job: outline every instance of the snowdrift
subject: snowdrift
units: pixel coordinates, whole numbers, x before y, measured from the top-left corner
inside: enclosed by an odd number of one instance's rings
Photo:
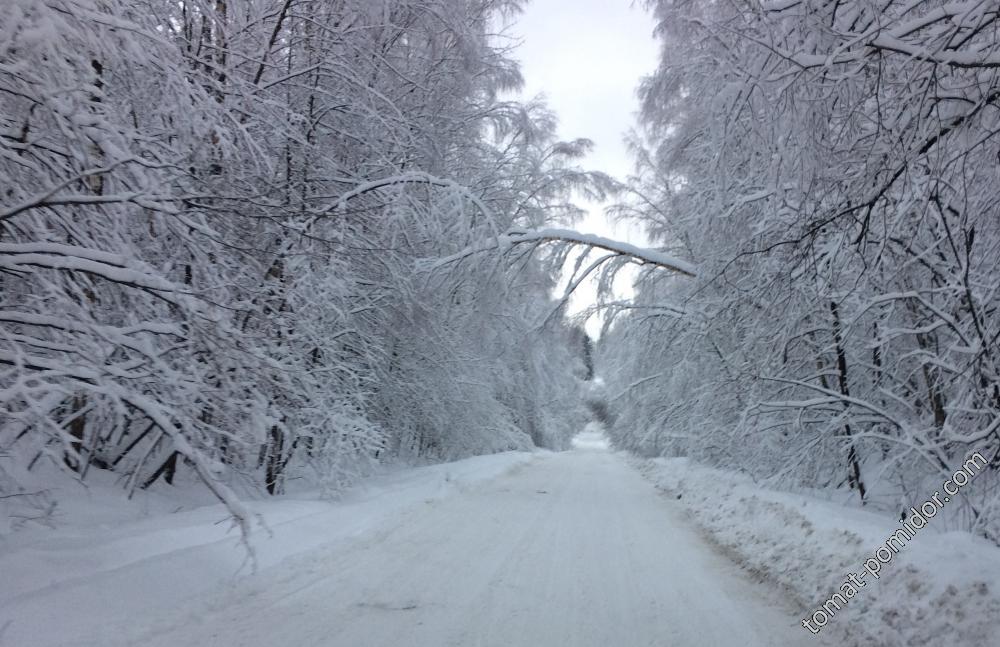
[[[801,608],[801,618],[807,618],[829,598],[851,572],[861,573],[863,562],[900,526],[891,516],[847,507],[813,496],[772,491],[761,487],[747,477],[705,467],[683,458],[634,459],[635,464],[656,487],[682,504],[709,539],[762,582],[782,588]],[[842,647],[882,646],[982,647],[996,643],[995,619],[1000,617],[1000,599],[997,588],[1000,577],[1000,548],[962,531],[942,532],[931,521],[881,570],[880,579],[867,583],[819,633]]]

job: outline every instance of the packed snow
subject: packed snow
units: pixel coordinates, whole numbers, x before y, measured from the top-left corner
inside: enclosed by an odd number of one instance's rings
[[[673,501],[662,496],[596,434],[578,437],[575,450],[561,453],[512,453],[405,471],[366,482],[335,505],[301,499],[258,506],[275,533],[258,544],[260,570],[252,575],[243,567],[237,539],[220,522],[226,514],[219,505],[112,526],[76,527],[18,539],[20,544],[4,550],[0,627],[6,625],[3,644],[42,646],[276,645],[352,647],[401,645],[592,646],[677,645],[753,646],[816,645],[816,640],[802,631],[786,599],[769,587],[757,585],[704,542]]]
[[[179,497],[141,493],[126,506],[109,482],[108,487],[77,488],[58,493],[67,514],[58,518],[58,527],[28,529],[0,537],[0,644],[4,647],[47,647],[101,644],[94,636],[103,635],[108,639],[137,622],[141,624],[159,610],[174,608],[192,597],[237,587],[253,577],[248,556],[223,504],[208,504],[197,491],[187,493],[190,500],[202,503],[177,510]],[[403,513],[540,458],[541,453],[509,452],[444,464],[393,471],[369,479],[348,491],[335,503],[301,495],[253,502],[253,511],[262,516],[270,533],[256,533],[253,544],[259,574],[281,569],[282,561],[320,549],[333,551],[398,520]],[[210,644],[204,638],[191,644]]]

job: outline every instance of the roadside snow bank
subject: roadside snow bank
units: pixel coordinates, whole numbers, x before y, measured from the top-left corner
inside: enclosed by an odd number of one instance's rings
[[[65,492],[60,498],[67,511],[87,510],[87,517],[73,512],[55,529],[30,529],[0,537],[0,646],[54,647],[79,644],[79,637],[133,623],[155,611],[175,606],[181,601],[250,575],[238,532],[228,520],[229,515],[220,503],[172,513],[160,510],[160,502],[154,502],[152,515],[143,501],[123,502],[120,489],[93,488],[78,491],[76,502]],[[425,502],[441,499],[473,484],[497,477],[533,460],[536,453],[510,452],[429,466],[399,470],[366,479],[346,492],[335,504],[302,494],[250,502],[246,505],[264,518],[271,535],[257,529],[253,542],[259,569],[271,568],[292,557],[321,546],[343,542],[383,526]],[[133,518],[123,518],[131,504]]]
[[[808,618],[841,587],[849,573],[863,573],[863,563],[901,526],[891,516],[847,507],[806,496],[762,489],[747,477],[701,466],[682,457],[636,461],[637,467],[661,490],[680,501],[707,535],[741,565],[763,581],[783,588],[801,607],[801,618]],[[841,611],[837,611],[820,633],[846,647],[877,645],[881,647],[920,646],[980,647],[997,643],[995,623],[1000,614],[1000,548],[964,532],[939,532],[932,520],[881,569],[880,579],[865,577],[868,581]]]

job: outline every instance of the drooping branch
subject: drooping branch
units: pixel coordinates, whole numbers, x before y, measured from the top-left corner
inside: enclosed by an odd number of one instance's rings
[[[525,244],[561,243],[605,250],[612,253],[611,257],[626,256],[643,265],[651,265],[690,277],[697,277],[697,268],[692,264],[655,249],[642,248],[634,245],[590,234],[586,234],[566,229],[542,229],[538,230],[514,230],[482,244],[469,247],[455,254],[443,258],[432,260],[428,269],[438,269],[478,254],[498,249],[504,250]]]

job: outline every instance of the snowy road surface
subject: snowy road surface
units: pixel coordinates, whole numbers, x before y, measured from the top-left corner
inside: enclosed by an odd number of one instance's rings
[[[428,502],[406,512],[398,521],[347,546],[316,549],[213,595],[189,601],[186,611],[166,614],[127,643],[152,647],[238,646],[351,647],[382,646],[610,647],[777,646],[821,644],[800,627],[793,610],[783,609],[758,585],[748,583],[736,569],[706,545],[676,508],[616,455],[589,447],[561,454],[551,454],[440,501]]]

